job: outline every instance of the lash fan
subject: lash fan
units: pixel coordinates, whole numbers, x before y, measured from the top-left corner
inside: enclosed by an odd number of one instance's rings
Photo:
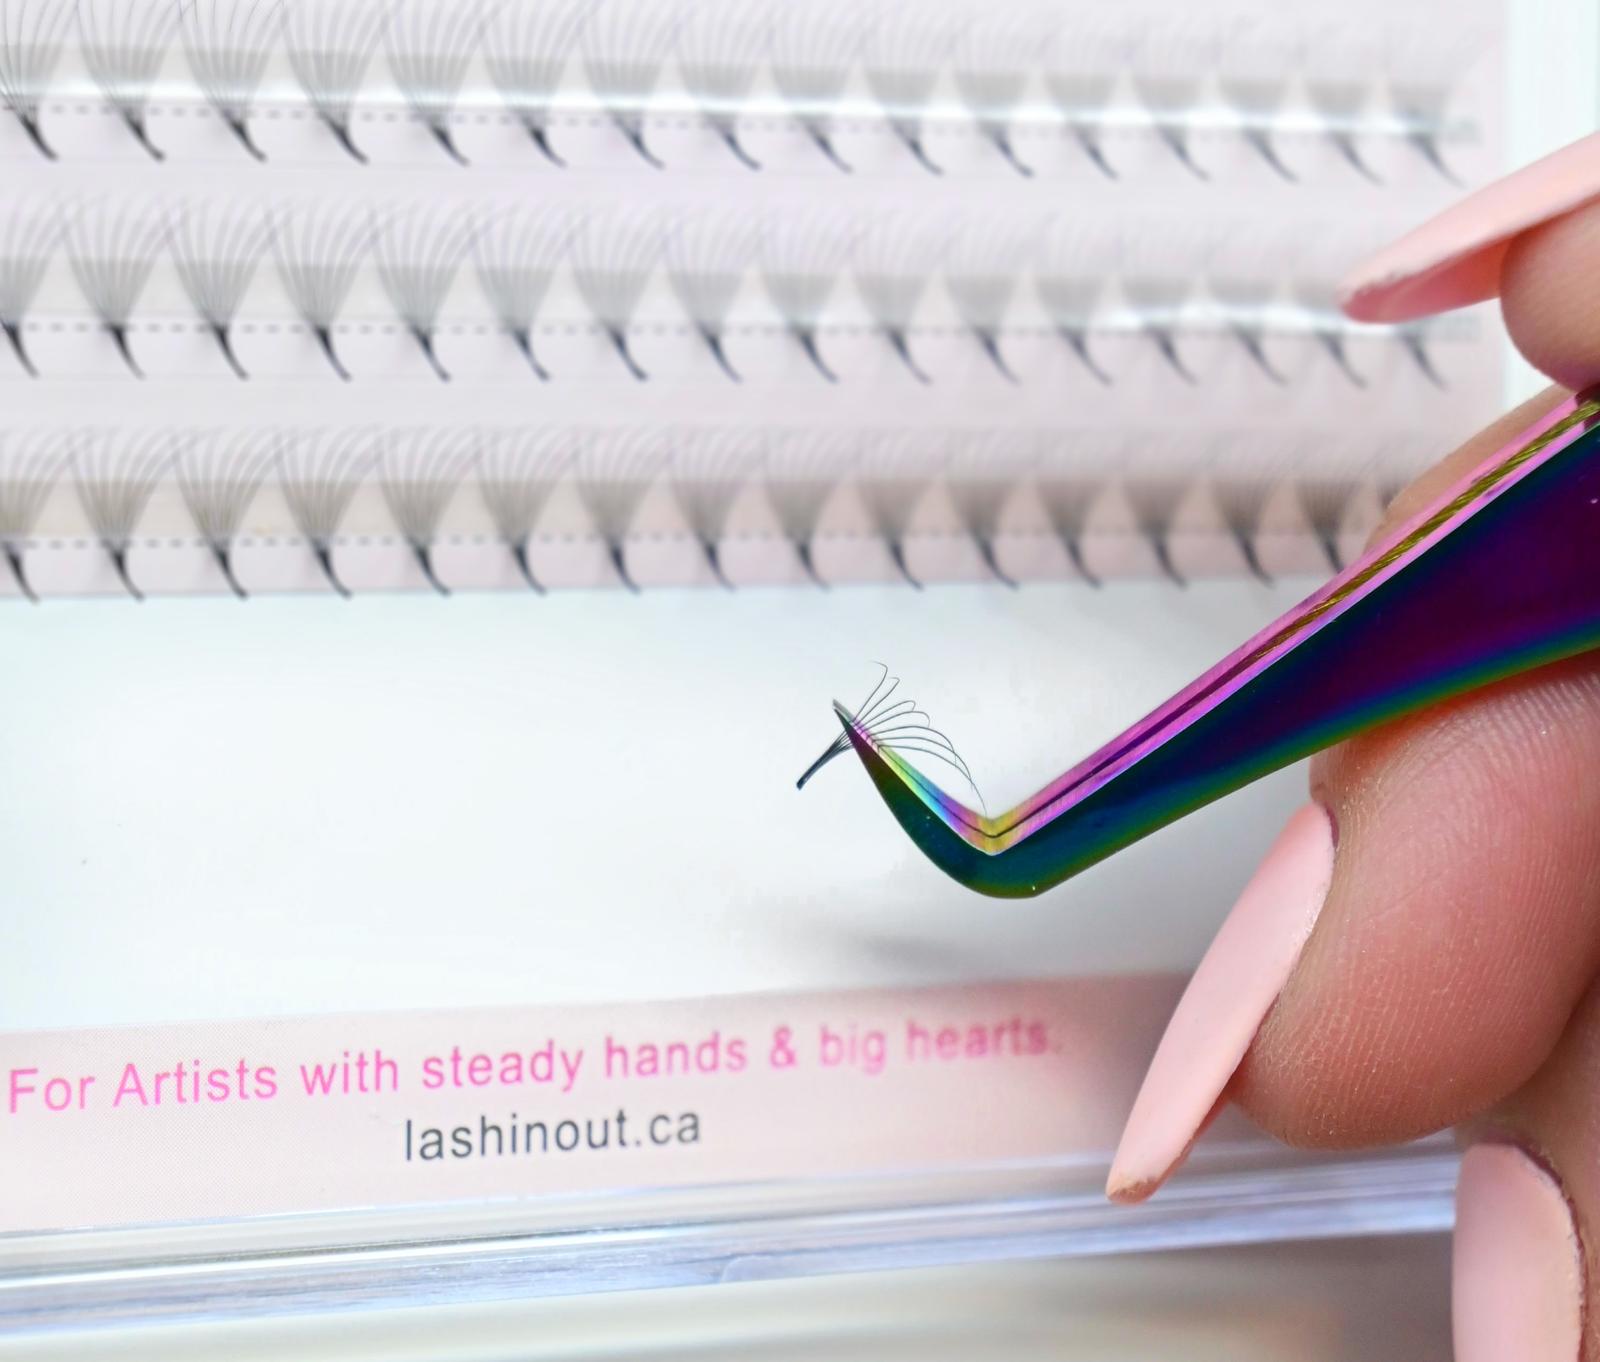
[[[428,584],[442,597],[451,593],[437,574],[432,552],[446,511],[477,455],[477,432],[471,429],[448,432],[426,428],[386,432],[380,439],[377,465],[380,488],[395,523]]]
[[[921,8],[913,12],[891,11],[884,14],[869,32],[863,47],[862,64],[867,87],[881,109],[890,130],[925,170],[934,175],[943,175],[943,169],[930,158],[924,139],[923,118],[948,53],[948,17],[931,17]]]
[[[28,377],[38,377],[38,372],[24,340],[24,324],[63,231],[59,207],[53,204],[23,200],[14,202],[0,232],[0,326]]]
[[[1030,258],[1034,250],[1032,229],[1019,229],[1007,222],[973,219],[960,227],[945,258],[943,276],[946,288],[959,316],[999,375],[1013,385],[1020,381],[1003,353],[1000,337],[1020,279],[1017,262]]]
[[[823,430],[790,430],[777,433],[769,439],[762,480],[768,502],[806,577],[822,590],[830,588],[816,567],[814,546],[823,512],[848,471],[858,460],[857,438],[852,431]]]
[[[0,6],[0,105],[13,114],[33,146],[48,160],[57,160],[57,154],[44,136],[40,122],[42,102],[49,89],[64,46],[66,29],[74,13],[74,0],[9,0]]]
[[[561,168],[568,164],[552,147],[549,134],[555,99],[568,58],[599,0],[499,0],[484,24],[483,55],[490,77],[505,105],[547,161]]]
[[[309,204],[278,217],[272,234],[279,276],[293,306],[338,377],[347,382],[352,376],[337,353],[332,329],[351,291],[362,260],[372,242],[369,218],[357,208],[342,215],[333,209]]]
[[[572,276],[580,294],[627,371],[640,382],[649,379],[630,349],[629,334],[632,319],[655,267],[659,251],[655,227],[649,215],[621,208],[590,215],[571,239]]]
[[[175,459],[179,491],[229,590],[240,600],[247,599],[247,593],[236,574],[232,557],[233,545],[250,506],[272,468],[278,437],[272,431],[246,435],[239,444],[236,433],[213,430],[190,439]]]
[[[826,307],[849,260],[853,245],[853,238],[837,217],[815,214],[774,215],[764,226],[760,251],[762,281],[770,302],[784,320],[785,328],[818,373],[829,383],[838,383],[838,375],[822,357],[819,342],[819,329]]]
[[[1149,21],[1144,25],[1130,63],[1134,88],[1149,114],[1155,134],[1188,172],[1203,182],[1211,177],[1194,157],[1187,120],[1200,105],[1204,80],[1219,64],[1219,39],[1208,17],[1168,16],[1164,22]]]
[[[377,433],[369,429],[287,431],[277,441],[279,484],[292,517],[328,584],[342,597],[349,598],[351,593],[336,571],[332,550],[341,524],[374,459],[372,449]]]
[[[1132,511],[1138,533],[1149,544],[1160,572],[1175,586],[1186,587],[1188,582],[1173,558],[1171,541],[1179,513],[1193,487],[1190,479],[1180,473],[1163,469],[1143,473],[1135,467],[1119,481],[1121,490]]]
[[[1063,341],[1086,371],[1102,386],[1111,386],[1115,380],[1094,355],[1090,341],[1106,290],[1107,279],[1116,269],[1116,243],[1107,223],[1080,223],[1063,216],[1046,229],[1038,248],[1033,273],[1036,294],[1058,337]]]
[[[879,333],[918,383],[931,384],[932,378],[918,363],[910,347],[909,330],[944,246],[910,218],[902,215],[879,220],[866,230],[855,245],[854,277],[857,289]]]
[[[477,230],[472,215],[455,208],[434,209],[414,207],[392,213],[373,225],[371,238],[378,276],[389,301],[439,381],[449,381],[451,376],[437,355],[436,338],[439,314]]]
[[[855,482],[863,504],[896,572],[906,584],[920,591],[924,583],[912,572],[906,554],[906,539],[912,521],[934,479],[935,471],[943,461],[941,451],[927,448],[923,442],[930,437],[920,431],[879,432],[868,437]]]
[[[970,889],[1000,897],[1034,897],[1146,835],[1238,788],[1353,735],[1508,677],[1600,647],[1600,402],[1588,391],[1560,404],[1384,537],[1362,557],[1135,724],[1012,809],[993,815],[962,806],[836,704],[838,720],[893,817],[932,862]]]
[[[968,26],[956,43],[953,70],[957,90],[981,134],[1019,175],[1031,179],[1035,172],[1016,152],[1011,126],[1028,84],[1039,36],[1033,23],[1013,16],[1004,20],[986,14]]]
[[[1097,171],[1107,179],[1117,180],[1118,174],[1105,153],[1103,131],[1104,114],[1112,102],[1119,77],[1127,65],[1129,45],[1124,34],[1104,19],[1074,12],[1069,22],[1056,23],[1043,60],[1043,84],[1069,134]]]
[[[683,220],[666,229],[662,252],[669,283],[717,365],[730,380],[736,383],[743,381],[726,353],[727,319],[757,247],[760,232],[757,223],[737,209]]]
[[[142,379],[144,374],[132,351],[129,338],[130,319],[157,261],[157,250],[164,234],[164,224],[135,201],[112,213],[100,202],[73,214],[66,228],[68,261],[81,290],[132,375]]]
[[[677,64],[689,94],[697,101],[707,125],[741,165],[754,171],[762,167],[740,140],[738,121],[740,105],[747,99],[765,51],[767,35],[764,23],[765,0],[734,0],[730,5],[697,8],[677,33]]]
[[[564,474],[570,469],[574,455],[572,434],[564,429],[523,431],[500,431],[487,434],[479,440],[479,489],[486,508],[524,581],[537,595],[547,592],[531,567],[529,544],[549,501]]]
[[[128,557],[137,525],[160,480],[182,446],[182,441],[171,432],[157,431],[131,435],[103,430],[85,431],[76,438],[73,456],[76,490],[87,520],[123,587],[135,601],[144,601],[144,595],[130,575]]]
[[[1062,546],[1072,567],[1086,584],[1099,589],[1103,579],[1088,566],[1083,546],[1092,515],[1105,489],[1104,479],[1097,470],[1085,468],[1085,460],[1079,450],[1049,443],[1062,437],[1054,434],[1040,438],[1041,447],[1032,481],[1051,531]]]
[[[1342,159],[1362,178],[1375,185],[1382,181],[1362,153],[1354,129],[1369,100],[1373,74],[1382,67],[1383,53],[1377,36],[1364,27],[1337,20],[1313,27],[1306,35],[1301,52],[1302,80],[1309,106],[1324,122],[1327,137]]]
[[[751,445],[760,438],[744,430],[694,429],[678,432],[671,467],[671,490],[716,582],[729,591],[735,586],[726,573],[720,552],[731,511],[753,468],[761,463],[762,453],[758,443],[752,452]]]
[[[259,163],[268,159],[251,134],[250,119],[280,25],[282,0],[179,0],[181,33],[188,63],[204,98],[247,153]]]
[[[466,74],[483,30],[483,0],[398,0],[388,14],[385,39],[389,67],[410,110],[450,159],[463,167],[469,164],[452,136],[451,121]]]
[[[646,114],[677,35],[681,17],[677,0],[646,0],[641,4],[618,4],[613,0],[602,0],[589,20],[583,51],[584,63],[589,82],[608,118],[639,156],[657,170],[665,167],[644,139]]]
[[[1297,44],[1293,33],[1277,15],[1249,14],[1231,20],[1218,47],[1220,93],[1238,118],[1242,139],[1280,179],[1292,184],[1299,178],[1282,158],[1272,135],[1272,126],[1288,99],[1296,64]]]
[[[285,0],[281,26],[289,64],[313,112],[343,149],[356,163],[367,164],[367,156],[354,142],[352,126],[354,103],[369,69],[387,19],[387,0]]]
[[[21,593],[32,603],[39,600],[26,570],[26,549],[44,506],[55,487],[68,460],[68,453],[59,445],[46,445],[39,436],[19,441],[17,431],[0,430],[0,550]]]
[[[1026,434],[1001,431],[959,437],[962,446],[953,456],[945,475],[945,484],[961,524],[975,546],[984,565],[995,581],[1014,590],[1020,585],[1000,564],[996,545],[1005,511],[1017,490],[1023,472],[1032,461],[1031,442]]]
[[[122,0],[76,0],[75,8],[84,63],[110,108],[114,110],[142,148],[157,162],[165,160],[165,153],[154,145],[147,130],[148,97],[167,54],[180,14],[177,4],[143,4]]]
[[[780,4],[770,40],[769,66],[773,81],[803,134],[831,164],[846,174],[853,169],[840,153],[834,141],[834,111],[845,89],[862,40],[848,9],[840,4]]]
[[[930,717],[909,699],[895,699],[901,678],[891,676],[886,665],[879,662],[880,674],[866,698],[853,713],[854,721],[878,747],[902,754],[931,756],[952,768],[982,801],[968,766],[945,734],[933,726]],[[841,733],[803,773],[796,782],[796,789],[801,791],[817,773],[838,756],[850,751],[851,743],[847,733]]]
[[[575,487],[621,584],[634,595],[641,589],[627,567],[626,540],[640,505],[659,475],[664,461],[659,435],[649,430],[594,432],[587,438],[576,462]]]
[[[211,334],[230,369],[241,380],[249,378],[232,344],[232,327],[245,294],[256,273],[273,229],[272,215],[257,205],[205,202],[183,205],[167,219],[165,233],[169,253],[186,295]]]
[[[554,277],[568,251],[579,222],[566,208],[547,204],[529,211],[520,207],[490,217],[474,235],[471,244],[478,281],[502,331],[509,336],[538,379],[548,382],[550,375],[536,355],[532,337],[535,323]]]

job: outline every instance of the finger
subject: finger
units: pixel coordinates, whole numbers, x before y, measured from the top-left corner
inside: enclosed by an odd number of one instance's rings
[[[1594,659],[1581,658],[1489,688],[1358,737],[1312,763],[1316,813],[1303,810],[1273,849],[1196,973],[1151,1066],[1113,1163],[1108,1192],[1134,1200],[1159,1186],[1225,1092],[1270,1131],[1295,1144],[1341,1146],[1405,1139],[1458,1122],[1515,1091],[1543,1062],[1600,962],[1600,938],[1585,918],[1600,896],[1600,673]],[[1537,251],[1506,251],[1521,262],[1503,301],[1534,351],[1544,331],[1573,327],[1586,299],[1550,286]],[[1404,519],[1565,395],[1551,390],[1495,424],[1396,500],[1391,516]],[[1575,266],[1569,252],[1556,252],[1549,268],[1563,275]]]
[[[1588,989],[1558,1045],[1527,1085],[1472,1123],[1458,1186],[1453,1295],[1457,1362],[1494,1362],[1506,1358],[1559,1362],[1600,1357],[1600,1322],[1584,1306],[1598,1268],[1596,1234],[1600,1229],[1600,1162],[1593,1157],[1600,1125],[1600,989]]]

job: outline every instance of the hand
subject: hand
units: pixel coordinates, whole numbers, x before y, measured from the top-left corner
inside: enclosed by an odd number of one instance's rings
[[[1405,1140],[1454,1125],[1466,1147],[1457,1196],[1453,1318],[1458,1362],[1600,1362],[1600,1314],[1583,1304],[1600,1262],[1600,655],[1591,654],[1507,681],[1372,731],[1326,752],[1311,764],[1311,804],[1291,820],[1217,936],[1171,1021],[1131,1115],[1107,1185],[1113,1199],[1139,1200],[1160,1186],[1218,1106],[1231,1100],[1276,1137],[1303,1147],[1342,1148]],[[1346,308],[1362,320],[1401,320],[1499,294],[1506,325],[1523,355],[1559,384],[1503,418],[1420,478],[1388,510],[1389,525],[1407,517],[1574,390],[1600,378],[1600,134],[1475,195],[1377,257],[1354,277]]]

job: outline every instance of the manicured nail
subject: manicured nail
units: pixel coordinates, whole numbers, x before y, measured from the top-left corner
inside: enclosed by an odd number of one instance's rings
[[[1583,1278],[1579,1247],[1568,1202],[1560,1186],[1546,1170],[1516,1147],[1501,1144],[1480,1144],[1469,1149],[1462,1160],[1457,1189],[1452,1291],[1455,1362],[1574,1362],[1580,1356]]]
[[[1356,267],[1340,285],[1340,301],[1345,312],[1356,320],[1370,322],[1403,321],[1472,304],[1498,295],[1503,257],[1512,239],[1531,228],[1571,211],[1600,196],[1600,132],[1587,136],[1471,194]]]
[[[1332,819],[1319,805],[1307,805],[1291,819],[1268,852],[1198,966],[1167,1027],[1134,1104],[1113,1160],[1106,1191],[1114,1201],[1139,1201],[1155,1190],[1181,1161],[1211,1113],[1292,970],[1327,895],[1332,876],[1335,838]]]

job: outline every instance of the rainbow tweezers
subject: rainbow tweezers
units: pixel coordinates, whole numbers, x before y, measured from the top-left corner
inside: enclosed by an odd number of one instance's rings
[[[895,818],[930,860],[960,882],[985,894],[1012,898],[1039,894],[1136,840],[1263,775],[1379,723],[1513,674],[1600,647],[1600,389],[1564,402],[1342,573],[1142,720],[1019,805],[993,817],[974,812],[942,791],[841,706],[834,705],[850,742]]]

